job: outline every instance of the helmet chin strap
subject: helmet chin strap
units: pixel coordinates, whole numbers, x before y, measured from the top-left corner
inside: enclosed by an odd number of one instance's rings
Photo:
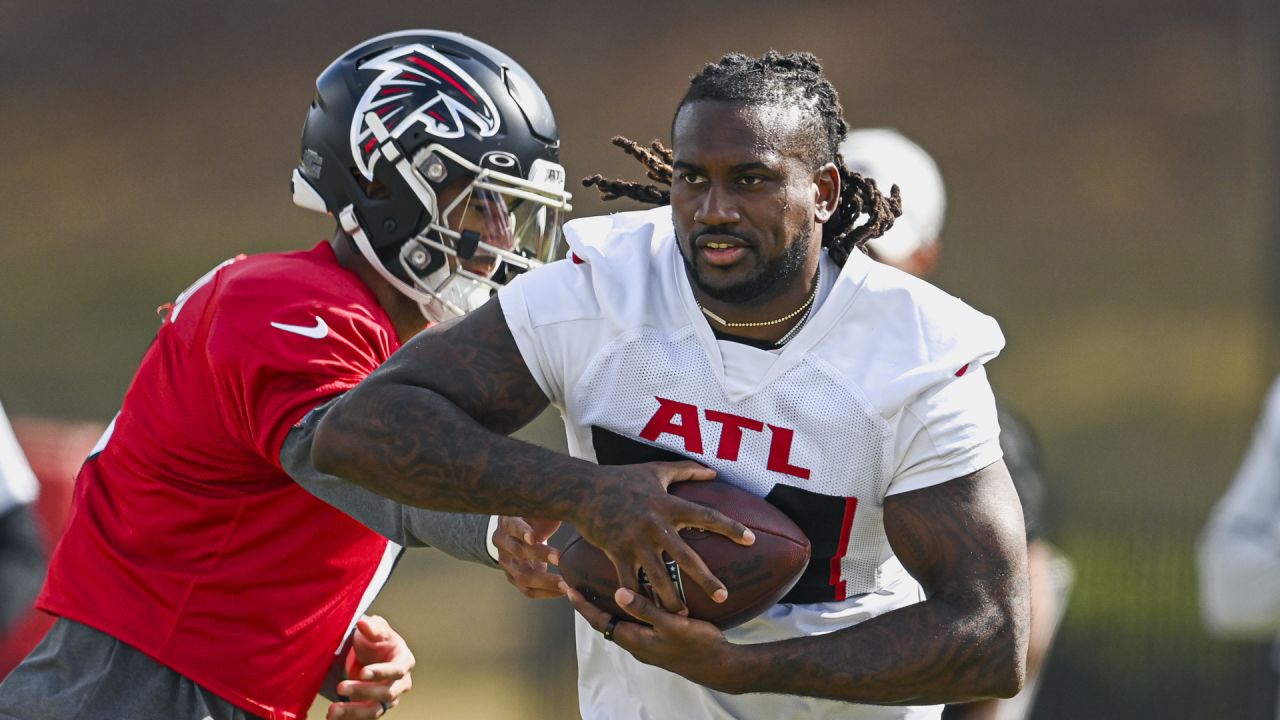
[[[490,298],[492,291],[490,286],[469,279],[453,271],[446,265],[422,280],[429,287],[434,288],[435,301],[430,308],[424,308],[424,313],[430,311],[440,315],[441,309],[448,312],[435,320],[444,319],[448,317],[464,315],[479,307]]]
[[[416,303],[424,318],[431,322],[440,322],[455,315],[462,316],[471,308],[460,307],[457,301],[465,301],[465,297],[452,292],[449,297],[423,290],[406,282],[392,273],[377,256],[364,230],[355,215],[354,206],[348,206],[339,213],[339,220],[343,231],[351,237],[362,255],[379,275],[395,289]],[[441,271],[448,272],[447,266]]]

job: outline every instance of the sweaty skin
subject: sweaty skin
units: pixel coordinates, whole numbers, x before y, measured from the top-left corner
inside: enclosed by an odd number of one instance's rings
[[[818,265],[821,224],[829,218],[839,199],[840,179],[834,164],[826,163],[816,168],[804,158],[794,137],[801,115],[770,106],[755,107],[715,101],[698,101],[680,109],[673,126],[674,152],[671,205],[678,244],[699,304],[732,322],[765,321],[783,316],[800,306],[811,293]],[[776,341],[790,329],[790,324],[759,327],[736,327],[733,332],[743,337]]]

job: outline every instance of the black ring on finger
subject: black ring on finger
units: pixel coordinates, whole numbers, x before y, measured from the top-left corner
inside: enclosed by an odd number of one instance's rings
[[[614,633],[617,625],[620,621],[620,618],[612,615],[610,619],[602,633],[605,640],[610,642],[614,642]]]
[[[381,709],[379,713],[376,717],[380,718],[388,712],[389,708],[388,704],[383,701],[379,701]]]

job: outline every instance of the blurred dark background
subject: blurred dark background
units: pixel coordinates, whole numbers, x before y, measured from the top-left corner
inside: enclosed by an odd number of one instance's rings
[[[1010,346],[989,368],[994,384],[1038,429],[1050,474],[1050,536],[1076,563],[1076,587],[1040,693],[1036,718],[1256,718],[1267,691],[1260,648],[1210,640],[1199,627],[1192,553],[1195,535],[1234,471],[1276,361],[1274,298],[1280,21],[1273,0],[1083,0],[1075,3],[777,2],[511,3],[148,1],[20,3],[0,0],[0,132],[8,147],[0,174],[0,396],[10,414],[106,422],[159,322],[153,310],[233,253],[308,247],[331,232],[331,221],[292,206],[287,183],[314,77],[332,58],[370,35],[410,26],[457,30],[494,44],[523,63],[556,107],[569,175],[640,176],[636,165],[608,145],[611,135],[667,139],[672,112],[691,74],[726,51],[811,50],[823,60],[852,126],[896,126],[937,158],[949,187],[945,259],[937,283],[1002,321]],[[575,710],[568,606],[524,601],[500,575],[424,552],[409,556],[377,606],[413,643],[421,669],[399,717],[572,717]],[[525,436],[554,446],[562,443],[555,419],[544,418]],[[613,210],[583,190],[575,200],[578,216]]]

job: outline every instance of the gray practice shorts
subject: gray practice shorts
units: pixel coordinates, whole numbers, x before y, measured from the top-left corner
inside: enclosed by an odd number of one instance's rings
[[[32,720],[261,720],[215,695],[189,679],[156,662],[148,656],[111,636],[74,621],[59,619],[42,641],[0,685],[0,719]]]

